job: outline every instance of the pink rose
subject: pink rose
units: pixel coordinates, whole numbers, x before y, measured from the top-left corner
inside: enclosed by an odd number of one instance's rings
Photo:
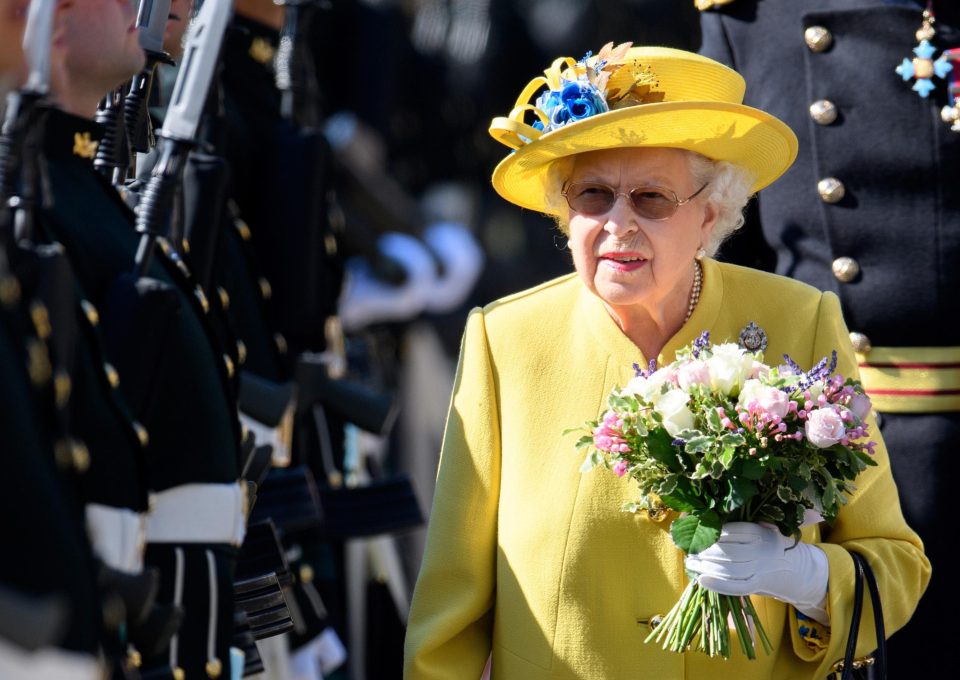
[[[759,380],[746,380],[739,396],[739,403],[743,408],[752,413],[759,411],[771,417],[782,419],[788,414],[790,400],[782,390],[762,384]]]
[[[827,448],[839,442],[845,435],[846,429],[838,409],[828,407],[814,410],[808,416],[805,426],[805,433],[808,440],[818,448]]]
[[[691,360],[680,365],[677,374],[677,380],[678,384],[682,389],[687,390],[693,385],[710,385],[710,372],[707,363],[701,360]]]
[[[622,477],[626,474],[628,466],[626,461],[620,460],[613,466],[613,470],[617,476]]]
[[[763,363],[762,362],[754,361],[747,376],[751,379],[755,379],[768,376],[770,372],[770,367]]]

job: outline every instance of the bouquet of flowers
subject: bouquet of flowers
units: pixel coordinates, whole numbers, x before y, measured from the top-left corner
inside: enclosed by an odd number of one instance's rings
[[[636,377],[623,388],[615,388],[600,419],[586,424],[590,431],[576,445],[588,450],[582,473],[600,466],[637,481],[641,498],[622,509],[659,514],[671,509],[683,515],[671,523],[671,538],[687,554],[696,554],[717,542],[723,523],[735,521],[771,523],[785,535],[799,538],[805,515],[815,513],[830,523],[854,489],[852,482],[867,466],[876,465],[865,419],[872,406],[858,383],[835,374],[836,352],[805,372],[786,355],[784,365],[774,367],[764,364],[762,355],[733,344],[712,345],[706,331],[693,344],[677,352],[677,360],[657,371],[654,361],[646,371],[635,365]],[[737,631],[741,649],[751,659],[756,658],[752,630],[768,654],[773,649],[748,597],[726,596],[704,589],[692,577],[678,602],[646,640],[662,643],[664,649],[681,652],[693,647],[712,656],[730,657],[730,626]]]

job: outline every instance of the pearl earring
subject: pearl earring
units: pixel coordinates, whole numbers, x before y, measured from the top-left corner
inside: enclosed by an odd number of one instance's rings
[[[696,251],[695,259],[700,260],[707,255],[705,249],[701,248]]]

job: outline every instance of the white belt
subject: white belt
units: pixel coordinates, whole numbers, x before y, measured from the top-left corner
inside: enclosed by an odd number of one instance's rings
[[[241,411],[239,414],[241,423],[254,434],[257,445],[270,445],[272,449],[272,464],[276,467],[288,467],[291,462],[291,452],[294,408],[292,402],[277,427],[271,428]]]
[[[151,543],[227,543],[239,547],[244,541],[248,503],[245,484],[238,482],[230,484],[186,484],[151,494],[150,501],[152,510],[147,519],[147,541]]]
[[[143,571],[143,556],[146,537],[146,516],[128,509],[105,506],[100,504],[90,503],[85,506],[86,527],[95,554],[112,568],[128,573],[135,574]]]
[[[104,669],[94,656],[57,648],[48,647],[33,651],[28,651],[0,637],[0,678],[8,680],[101,680],[106,677]]]

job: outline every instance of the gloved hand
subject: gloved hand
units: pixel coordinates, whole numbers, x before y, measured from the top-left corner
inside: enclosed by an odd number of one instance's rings
[[[829,573],[828,559],[820,548],[803,542],[794,544],[794,539],[783,536],[776,528],[769,525],[745,522],[733,522],[723,525],[718,542],[698,554],[687,555],[685,562],[687,569],[698,574],[697,580],[701,586],[717,593],[736,596],[754,594],[772,597],[792,605],[799,611],[828,626],[829,620],[825,607]]]

